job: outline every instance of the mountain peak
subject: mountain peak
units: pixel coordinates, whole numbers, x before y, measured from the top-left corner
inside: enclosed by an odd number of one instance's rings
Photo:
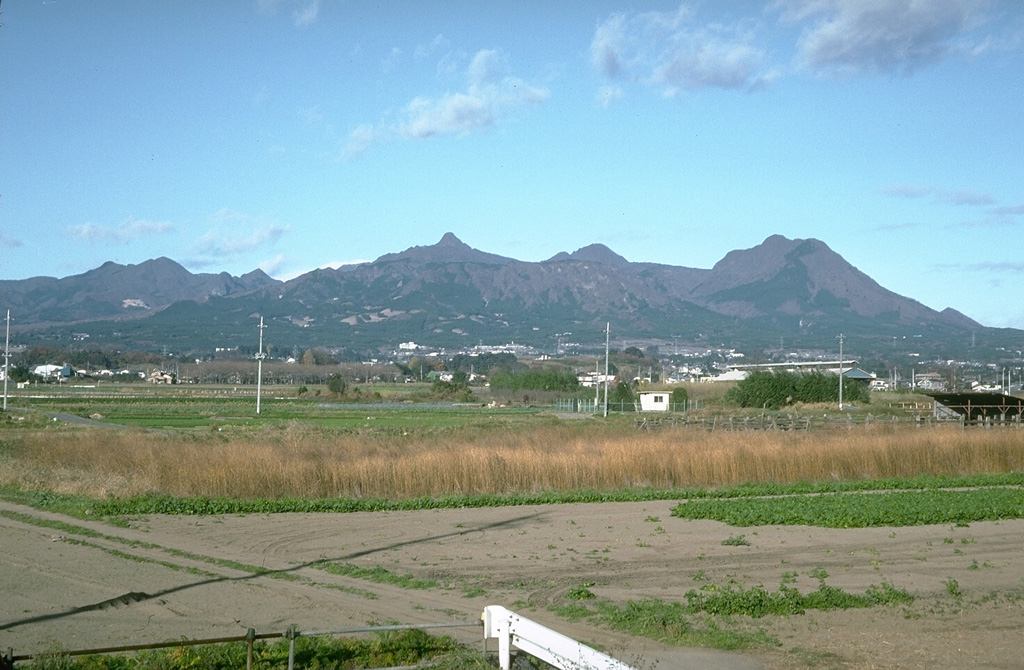
[[[470,248],[466,244],[461,241],[453,232],[446,232],[435,246],[440,247],[447,247]]]
[[[421,263],[462,263],[505,264],[513,261],[513,259],[477,250],[464,243],[453,233],[447,231],[435,245],[411,247],[402,252],[383,255],[374,262],[382,262],[403,260]]]
[[[568,255],[569,259],[619,266],[628,265],[629,261],[623,257],[617,254],[605,245],[599,243],[595,243],[579,249]]]

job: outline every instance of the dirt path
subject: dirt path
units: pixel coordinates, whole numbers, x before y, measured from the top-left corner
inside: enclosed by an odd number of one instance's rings
[[[567,634],[600,646],[639,668],[715,668],[739,670],[817,667],[838,668],[1020,668],[1024,637],[1024,521],[890,529],[834,530],[803,527],[734,528],[715,522],[671,518],[671,503],[615,503],[363,514],[190,517],[154,516],[133,521],[129,529],[79,521],[0,502],[0,648],[27,654],[60,645],[65,649],[241,634],[250,626],[260,631],[337,628],[377,623],[477,622],[484,605],[501,604]],[[856,593],[886,581],[918,597],[913,605],[749,620],[735,616],[727,626],[763,629],[781,639],[781,648],[739,653],[673,648],[559,618],[545,607],[585,583],[596,595],[620,603],[647,597],[683,601],[686,591],[708,584],[776,589],[783,579],[810,591],[825,572],[829,584]],[[328,573],[316,565],[324,560],[435,582],[430,588],[410,588]],[[38,526],[38,520],[58,520],[99,533],[94,536]],[[467,642],[479,645],[479,627],[446,631]],[[750,545],[730,546],[721,542],[741,535]]]

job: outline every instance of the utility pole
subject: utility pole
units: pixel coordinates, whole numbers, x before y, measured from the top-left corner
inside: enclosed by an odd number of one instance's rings
[[[259,326],[259,348],[256,357],[258,364],[257,391],[256,402],[256,414],[260,415],[261,388],[262,376],[262,363],[265,356],[263,349],[263,331],[265,327],[263,315],[261,316]]]
[[[603,416],[606,418],[608,414],[608,387],[609,381],[608,377],[609,373],[610,329],[610,322],[606,322],[606,340],[605,363],[604,396],[604,405]]]
[[[8,308],[6,316],[6,333],[4,355],[4,373],[3,410],[6,412],[8,404],[8,390],[9,368],[9,343],[10,321],[10,311]]]
[[[843,349],[844,335],[840,334],[838,337],[839,343],[839,410],[842,411],[843,407]]]

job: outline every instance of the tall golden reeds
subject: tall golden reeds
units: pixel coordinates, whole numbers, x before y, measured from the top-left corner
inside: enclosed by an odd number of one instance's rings
[[[654,433],[611,432],[566,425],[521,430],[409,436],[337,435],[296,426],[250,434],[196,436],[134,431],[43,432],[16,436],[0,463],[0,482],[21,487],[104,497],[156,492],[180,496],[206,495],[246,498],[321,497],[379,497],[395,499],[427,495],[527,492],[582,489],[610,490],[631,487],[710,487],[751,482],[787,482],[899,477],[923,474],[958,475],[1024,470],[1024,430],[965,430],[955,427],[922,428],[879,426],[805,432],[668,430]]]

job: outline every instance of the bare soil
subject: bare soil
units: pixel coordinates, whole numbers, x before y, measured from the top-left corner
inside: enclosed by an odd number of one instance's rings
[[[156,516],[134,519],[128,528],[82,521],[1,502],[0,509],[98,531],[93,537],[0,516],[0,649],[20,654],[244,634],[247,628],[276,633],[295,623],[300,630],[332,629],[378,623],[477,622],[485,604],[500,604],[564,633],[603,648],[638,668],[719,668],[730,670],[813,668],[1024,668],[1024,520],[973,524],[967,527],[936,526],[839,530],[804,527],[735,528],[717,522],[680,520],[669,515],[673,503],[617,503],[378,513],[208,517]],[[619,603],[648,597],[682,601],[686,592],[707,583],[774,589],[794,576],[800,590],[814,590],[822,570],[828,573],[827,584],[858,594],[885,581],[916,596],[914,604],[756,619],[732,616],[721,623],[728,628],[765,631],[777,637],[781,646],[741,652],[678,648],[560,618],[546,607],[584,583],[598,596]],[[435,587],[415,589],[331,574],[314,565],[324,559],[437,582]],[[480,627],[443,631],[479,646]],[[741,535],[750,545],[722,545]],[[237,564],[261,568],[257,576]]]

